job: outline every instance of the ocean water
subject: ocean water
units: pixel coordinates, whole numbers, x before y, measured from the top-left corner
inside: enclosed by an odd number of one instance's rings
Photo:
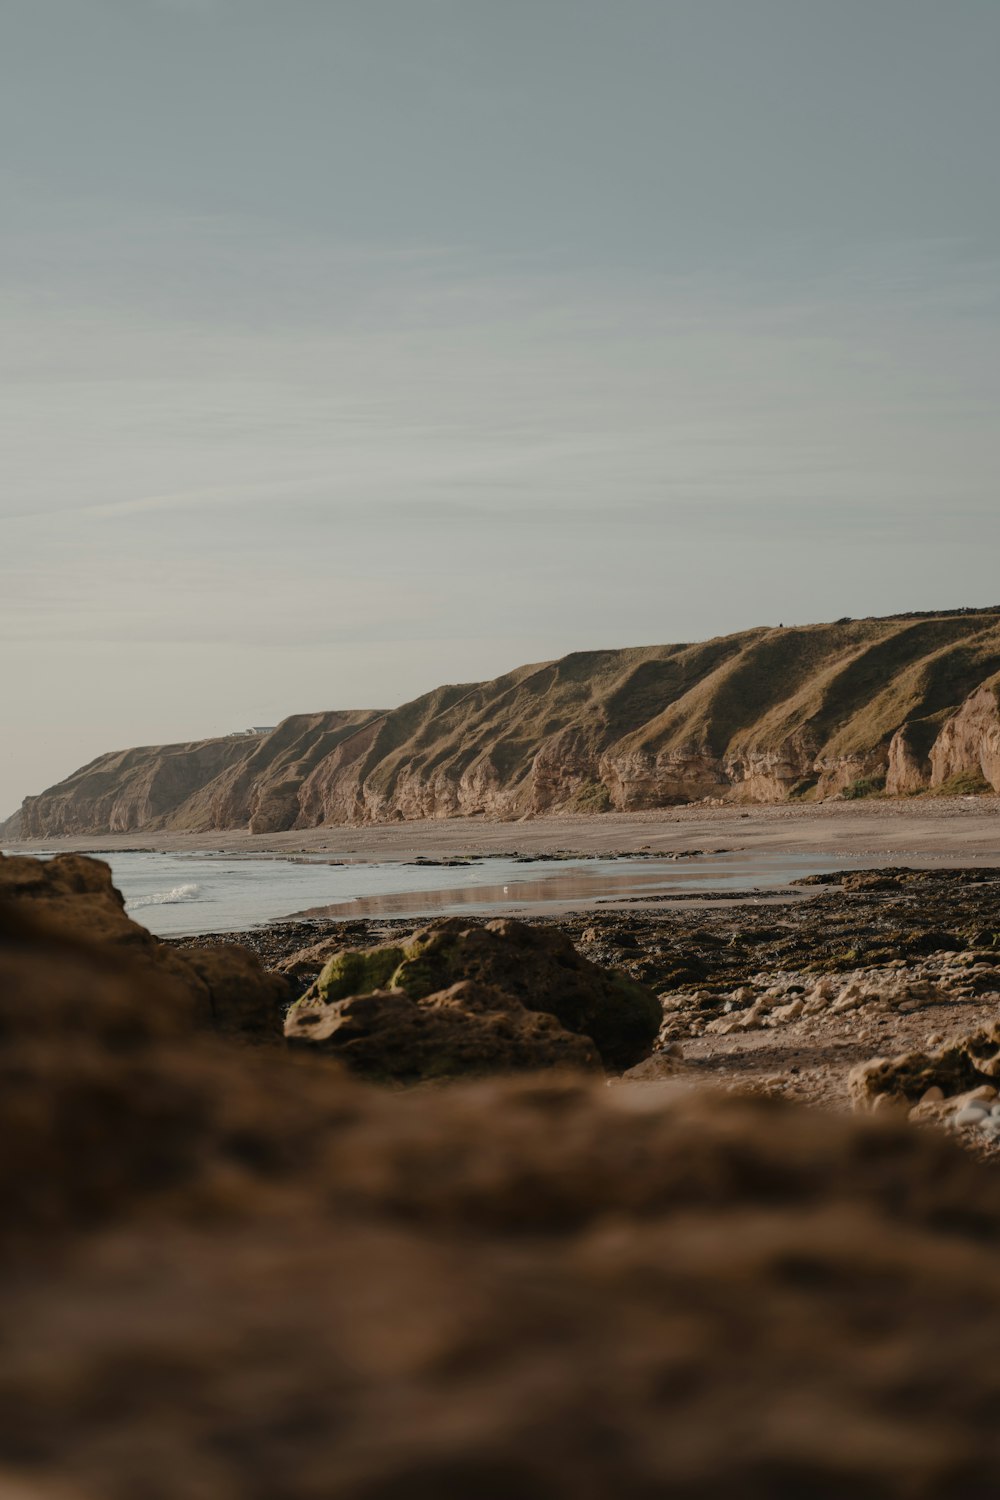
[[[509,909],[533,911],[574,903],[581,907],[662,892],[694,895],[701,891],[738,893],[785,887],[798,876],[835,870],[859,863],[848,858],[805,854],[751,854],[736,852],[673,861],[659,858],[588,859],[526,862],[509,858],[484,858],[462,866],[422,865],[398,862],[332,864],[318,859],[240,858],[213,853],[160,854],[136,852],[104,855],[132,918],[160,936],[194,935],[241,930],[273,920],[302,915],[335,919],[377,915],[411,917]]]

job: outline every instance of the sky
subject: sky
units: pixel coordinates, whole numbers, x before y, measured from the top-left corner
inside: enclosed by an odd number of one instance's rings
[[[578,649],[695,640],[752,626],[1000,602],[1000,197],[998,186],[1000,7],[995,0],[388,0],[3,0],[0,36],[0,816],[106,749],[199,738],[322,708],[392,706],[444,682],[472,681]]]

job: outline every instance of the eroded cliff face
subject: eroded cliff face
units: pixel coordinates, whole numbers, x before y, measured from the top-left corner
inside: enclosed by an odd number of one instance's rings
[[[131,750],[103,757],[23,806],[20,837],[151,830],[248,828],[260,833],[292,828],[471,815],[510,819],[548,813],[640,809],[709,799],[773,802],[793,797],[826,797],[884,785],[892,795],[946,785],[957,773],[975,773],[1000,790],[1000,611],[984,611],[749,631],[703,643],[575,654],[554,662],[526,666],[489,683],[444,686],[387,713],[367,710],[292,716],[268,736]]]
[[[602,757],[599,768],[600,779],[608,788],[613,806],[618,810],[638,810],[659,806],[667,806],[724,794],[731,788],[722,763],[708,751],[692,745],[656,754],[636,749],[623,753],[608,752]]]
[[[893,737],[889,746],[886,775],[886,792],[892,796],[909,795],[921,791],[929,785],[930,767],[926,745],[914,734],[912,725],[902,725]]]
[[[995,788],[1000,787],[1000,676],[996,676],[972,693],[957,712],[946,720],[930,752],[931,786],[939,786],[964,773],[979,774]]]
[[[168,830],[208,831],[219,828],[249,827],[260,832],[292,827],[300,813],[299,795],[304,779],[318,762],[327,758],[339,741],[373,717],[371,710],[294,716],[268,735],[223,738],[114,752],[95,760],[40,796],[26,798],[20,813],[18,838],[26,840],[64,835]]]
[[[246,740],[217,739],[172,745],[144,747],[104,755],[39,796],[26,798],[21,810],[20,835],[22,839],[103,832],[115,833],[166,827],[172,814],[194,793],[240,762],[247,752]]]

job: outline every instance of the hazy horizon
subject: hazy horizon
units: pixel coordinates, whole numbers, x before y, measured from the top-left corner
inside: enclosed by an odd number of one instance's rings
[[[0,21],[5,225],[0,247],[4,429],[0,499],[0,631],[4,644],[0,817],[105,750],[208,737],[324,707],[391,707],[445,682],[475,681],[574,650],[696,640],[747,628],[989,603],[995,594],[1000,464],[1000,209],[994,187],[1000,9],[984,0],[633,0],[285,0],[9,0]]]

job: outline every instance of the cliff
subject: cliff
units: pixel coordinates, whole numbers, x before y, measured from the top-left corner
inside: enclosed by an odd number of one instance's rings
[[[763,627],[700,643],[575,653],[560,660],[520,668],[491,682],[442,687],[389,712],[359,711],[293,716],[268,735],[121,751],[101,757],[39,796],[26,799],[20,814],[20,837],[170,829],[199,831],[243,827],[259,832],[320,825],[482,814],[505,818],[547,813],[646,808],[711,798],[765,802],[857,792],[883,785],[891,795],[944,787],[958,780],[1000,789],[1000,611],[995,609],[852,621],[788,629]]]
[[[101,756],[39,796],[26,798],[17,818],[19,827],[15,834],[12,819],[0,829],[7,837],[34,838],[64,835],[168,829],[205,831],[217,828],[249,827],[262,832],[292,826],[298,813],[296,792],[316,764],[329,757],[340,740],[372,717],[370,710],[292,716],[269,734],[232,737],[118,751]]]

